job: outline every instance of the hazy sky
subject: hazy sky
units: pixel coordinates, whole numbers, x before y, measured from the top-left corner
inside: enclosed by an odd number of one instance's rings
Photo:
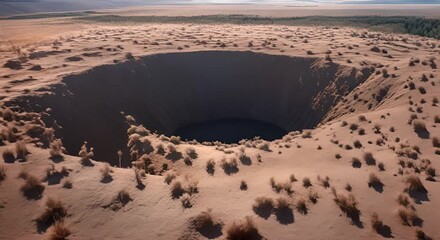
[[[429,3],[433,4],[436,3],[440,3],[440,0],[174,0],[177,1],[183,2],[206,3],[211,3],[209,2],[216,3],[263,3],[261,4],[267,3],[271,4],[272,3],[297,4],[305,4],[328,3],[364,3],[387,4],[412,4]],[[173,2],[173,0],[156,0],[156,2]]]

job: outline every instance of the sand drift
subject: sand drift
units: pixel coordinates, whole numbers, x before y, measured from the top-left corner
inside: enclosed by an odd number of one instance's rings
[[[259,136],[268,140],[279,138],[290,131],[314,128],[340,99],[369,77],[369,73],[363,73],[353,67],[342,66],[323,59],[272,55],[249,52],[208,51],[203,52],[174,53],[153,55],[112,65],[99,66],[80,74],[64,77],[63,84],[54,85],[51,90],[51,94],[20,98],[17,102],[24,110],[42,112],[51,109],[45,119],[46,125],[56,129],[69,153],[76,154],[83,142],[88,141],[90,146],[94,146],[96,159],[115,163],[118,149],[127,152],[127,124],[124,114],[133,116],[138,124],[142,124],[151,131],[170,136],[180,134],[184,138],[195,138],[199,141],[213,141],[236,142],[241,139]]]

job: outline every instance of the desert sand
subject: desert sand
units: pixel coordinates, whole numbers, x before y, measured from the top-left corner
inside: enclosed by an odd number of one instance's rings
[[[0,239],[63,239],[58,235],[68,228],[68,239],[359,239],[434,239],[440,235],[440,192],[438,172],[440,165],[440,112],[439,108],[440,84],[437,68],[440,45],[438,40],[410,35],[374,32],[363,29],[258,25],[148,24],[101,24],[84,22],[67,24],[68,19],[4,20],[0,22],[3,38],[0,49],[2,159],[0,165]],[[276,140],[251,139],[235,144],[189,141],[171,135],[178,127],[188,123],[224,117],[244,117],[272,123],[290,132]],[[241,238],[233,234],[248,233]]]

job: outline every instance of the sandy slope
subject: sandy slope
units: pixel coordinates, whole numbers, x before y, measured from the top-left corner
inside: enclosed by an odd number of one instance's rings
[[[171,171],[177,173],[177,180],[185,184],[198,181],[198,192],[191,195],[192,208],[183,208],[181,198],[173,199],[168,185],[164,182],[164,176],[147,174],[142,180],[145,185],[143,190],[137,188],[133,169],[112,168],[112,181],[101,181],[102,162],[93,162],[93,167],[80,164],[80,157],[65,155],[64,161],[56,162],[50,159],[49,150],[35,147],[42,138],[32,139],[25,132],[25,127],[39,122],[43,116],[19,112],[11,121],[3,111],[2,129],[16,127],[18,136],[28,142],[29,154],[24,161],[2,162],[7,176],[0,184],[0,239],[47,239],[53,227],[39,233],[34,220],[43,212],[46,199],[53,197],[62,200],[69,211],[65,221],[72,233],[68,239],[204,239],[202,235],[191,226],[190,218],[209,208],[224,224],[219,239],[226,238],[228,226],[251,215],[260,234],[267,239],[379,239],[383,237],[371,229],[370,216],[375,211],[391,231],[391,235],[396,239],[414,239],[416,227],[403,225],[396,214],[399,205],[396,200],[406,187],[405,179],[410,175],[419,176],[428,192],[424,198],[419,196],[410,200],[422,222],[419,227],[434,239],[440,234],[439,225],[440,191],[437,174],[428,182],[426,172],[422,170],[422,159],[429,159],[433,168],[440,169],[440,158],[430,139],[440,136],[439,123],[435,123],[434,117],[440,114],[438,104],[433,104],[433,98],[440,95],[438,72],[433,67],[440,50],[439,41],[412,36],[372,33],[346,28],[336,29],[277,26],[189,25],[171,25],[106,26],[102,25],[85,25],[80,33],[67,31],[64,36],[42,41],[28,42],[14,52],[6,42],[1,45],[0,66],[21,56],[22,69],[0,68],[1,87],[0,94],[4,103],[26,94],[41,94],[48,85],[60,82],[64,76],[85,71],[95,66],[126,60],[127,52],[132,53],[135,57],[158,53],[210,50],[249,51],[273,54],[308,57],[307,50],[311,50],[315,57],[324,58],[329,55],[333,62],[357,68],[374,67],[376,71],[363,83],[345,97],[328,115],[328,121],[312,130],[310,139],[295,132],[269,144],[270,151],[260,150],[261,141],[248,142],[243,150],[252,163],[238,160],[237,171],[231,174],[221,168],[221,160],[240,157],[240,146],[219,144],[215,146],[185,143],[176,144],[177,150],[183,153],[191,146],[198,154],[189,167],[181,159],[173,162],[154,152],[150,156],[155,170],[159,171],[163,163],[168,163]],[[19,189],[24,181],[16,176],[24,169],[42,180],[46,178],[46,170],[52,163],[59,172],[64,165],[68,170],[68,176],[53,184],[43,180],[45,188],[41,198],[35,200],[24,198]],[[318,174],[322,178],[328,176],[330,185],[340,194],[347,195],[346,184],[350,184],[361,214],[359,222],[352,222],[335,203],[331,188],[325,188],[317,178]],[[291,210],[280,215],[272,214],[266,219],[257,215],[251,206],[260,195],[276,199],[282,195],[292,201]],[[126,189],[133,199],[116,212],[107,207],[120,189]],[[271,188],[270,177],[279,182],[287,182],[293,173],[299,181],[292,183],[293,194],[289,195],[282,190],[279,194]],[[421,138],[408,122],[412,113],[425,123],[430,138]],[[382,190],[367,186],[370,172],[379,176],[384,185]],[[153,135],[145,136],[156,150],[159,143],[169,144],[169,139]],[[294,207],[299,199],[307,200],[308,214],[301,213]],[[371,152],[376,160],[376,165],[367,165],[362,157],[365,152]],[[212,158],[216,163],[214,175],[207,174],[206,164]],[[308,191],[315,191],[319,197],[316,205],[308,200]],[[399,160],[412,163],[415,167],[405,167],[399,174]],[[313,186],[306,189],[301,182],[304,177],[310,177]],[[357,130],[349,130],[353,123],[366,130],[364,135],[359,135]],[[64,189],[61,184],[68,178],[73,182],[73,189]],[[362,166],[354,169],[351,162],[353,157],[360,158]],[[414,153],[413,146],[419,146],[416,159],[409,158],[405,151]],[[2,152],[9,148],[14,149],[14,144],[5,140],[5,146],[0,147]],[[246,181],[249,190],[240,190],[240,180]],[[359,140],[363,146],[357,148],[353,146],[354,140]],[[34,65],[41,65],[41,71],[29,70]],[[385,171],[379,171],[378,162],[385,164]],[[80,61],[65,60],[74,56],[81,57]],[[421,60],[410,67],[411,58]],[[410,90],[408,82],[413,82],[417,88]],[[380,47],[380,52],[370,50],[375,46]],[[84,56],[99,51],[99,56]],[[425,87],[426,93],[422,94],[418,87]],[[427,75],[427,81],[421,81],[422,74]],[[359,120],[362,114],[367,121]],[[387,69],[388,76],[380,69]],[[38,30],[45,30],[40,24]]]

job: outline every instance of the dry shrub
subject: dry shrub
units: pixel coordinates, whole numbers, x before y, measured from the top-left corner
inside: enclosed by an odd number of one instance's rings
[[[173,172],[167,172],[164,176],[165,180],[164,180],[168,185],[176,178],[176,174]]]
[[[139,189],[143,189],[145,186],[143,182],[142,181],[141,177],[141,173],[139,169],[135,168],[134,167],[134,171],[136,183],[136,187]],[[146,173],[144,172],[143,172],[144,174]],[[142,171],[144,171],[143,169]]]
[[[343,213],[344,213],[355,222],[358,222],[359,220],[360,211],[357,207],[357,202],[353,194],[351,194],[351,193],[347,195],[337,194],[335,190],[333,188],[332,190],[334,195],[334,199],[335,203],[339,206]]]
[[[102,179],[103,180],[111,178],[111,175],[110,174],[112,171],[109,164],[107,163],[105,163],[100,171],[101,171]]]
[[[302,137],[303,138],[311,138],[312,137],[312,133],[311,130],[305,130],[304,132],[303,130]]]
[[[128,192],[124,189],[123,189],[119,191],[113,199],[111,203],[103,207],[105,208],[109,208],[114,211],[117,211],[133,200]]]
[[[329,177],[327,175],[325,178],[321,178],[318,174],[317,178],[318,180],[324,188],[326,188],[330,187]]]
[[[412,123],[414,131],[418,133],[421,132],[427,132],[426,126],[424,122],[419,120],[413,120]]]
[[[316,204],[318,200],[319,196],[317,192],[313,191],[309,191],[308,194],[308,199],[314,204]]]
[[[361,161],[359,161],[361,160],[355,157],[353,157],[351,162],[353,167],[356,168],[360,168],[362,165]]]
[[[272,177],[270,180],[270,184],[273,190],[277,192],[278,193],[282,191],[283,189],[287,194],[291,195],[289,194],[293,193],[292,187],[292,183],[291,181],[281,182],[276,182],[274,178]]]
[[[227,159],[226,161],[226,158],[224,158],[221,160],[221,164],[220,164],[226,174],[229,175],[238,172],[238,163],[236,158],[234,157]]]
[[[191,158],[191,159],[195,159],[199,156],[198,155],[195,149],[191,147],[189,148],[187,148],[186,151],[187,156]]]
[[[379,162],[378,165],[379,170],[381,171],[385,171],[385,166],[383,162]]]
[[[359,125],[355,123],[350,124],[350,128],[349,126],[350,130],[354,131],[358,129]]]
[[[15,157],[13,151],[11,149],[7,148],[6,150],[5,148],[2,154],[2,156],[4,160],[6,163],[10,163],[15,161]]]
[[[191,195],[187,193],[184,193],[181,197],[180,199],[183,207],[185,208],[189,208],[193,206],[192,205]]]
[[[71,180],[70,179],[66,179],[63,183],[63,188],[70,189],[73,187],[73,184]]]
[[[289,178],[292,183],[297,181],[297,180],[294,174],[291,174]]]
[[[0,165],[0,183],[6,179],[6,173],[3,165]]]
[[[367,165],[374,165],[376,164],[376,160],[371,152],[365,152],[363,156],[364,159]]]
[[[201,212],[190,220],[190,222],[193,228],[200,232],[213,232],[211,231],[216,229],[214,228],[220,228],[224,225],[222,221],[215,218],[212,212],[212,209],[208,209],[205,211]]]
[[[213,175],[215,171],[215,161],[213,159],[209,159],[206,164],[206,171],[209,173],[207,174]]]
[[[45,186],[41,184],[41,181],[36,177],[32,175],[28,174],[26,174],[25,178],[25,182],[20,188],[20,190],[26,198],[31,199],[37,199],[41,198],[41,196],[45,189]]]
[[[302,213],[303,214],[307,214],[308,210],[306,202],[306,200],[302,198],[301,198],[297,200],[295,206],[298,212]]]
[[[397,212],[397,214],[400,219],[402,224],[410,226],[414,224],[414,222],[418,220],[419,219],[416,213],[413,209],[409,209],[404,207],[400,207]]]
[[[53,227],[49,237],[50,240],[65,240],[71,233],[71,232],[65,225],[63,221],[57,221],[56,223],[55,221],[54,227]]]
[[[230,240],[254,240],[261,239],[261,235],[259,234],[258,230],[251,217],[250,216],[246,216],[244,220],[240,221],[235,221],[228,227],[227,232],[227,239]]]
[[[371,222],[372,229],[379,233],[382,229],[383,227],[383,223],[379,218],[378,214],[375,212],[373,212],[371,216],[370,222]]]
[[[240,190],[243,190],[244,191],[248,189],[248,187],[247,183],[243,180],[241,180],[240,185]]]
[[[374,173],[370,173],[368,183],[369,187],[376,186],[378,186],[383,185],[383,184],[379,177]]]
[[[27,154],[29,153],[27,149],[26,144],[22,141],[17,141],[15,145],[16,151],[16,158],[19,159],[25,159]]]
[[[178,198],[182,196],[185,192],[185,190],[181,181],[177,180],[172,183],[170,191],[173,198]]]
[[[124,189],[122,190],[121,190],[117,193],[116,198],[117,200],[125,205],[127,203],[132,200],[132,199],[129,193]]]
[[[84,142],[84,143],[81,148],[78,154],[81,158],[81,161],[83,165],[91,165],[90,160],[94,155],[93,151],[93,147],[89,148],[91,149],[89,151],[87,147],[87,142]]]
[[[259,215],[263,215],[262,214],[267,216],[271,214],[273,207],[274,209],[275,204],[272,198],[262,196],[256,198],[254,203],[253,206],[253,210],[259,214]]]
[[[410,202],[409,198],[405,195],[401,193],[401,195],[400,193],[397,199],[397,203],[398,201],[399,205],[405,206],[405,207],[409,206]]]
[[[415,175],[409,175],[405,180],[405,181],[407,184],[407,189],[410,193],[413,192],[426,193],[427,191],[427,190],[424,186],[419,177]]]
[[[357,148],[361,148],[362,146],[361,142],[359,140],[355,140],[353,143],[354,147]]]
[[[181,139],[180,136],[171,136],[170,138],[170,142],[172,142],[172,143],[177,145],[181,143]]]
[[[17,135],[15,133],[15,128],[11,126],[8,126],[2,130],[1,133],[1,137],[5,140],[6,140],[10,142],[15,142],[17,138]]]
[[[416,231],[415,230],[417,240],[432,240],[432,238],[425,234],[422,229],[417,228]]]
[[[60,200],[56,200],[50,197],[46,200],[45,207],[46,205],[46,207],[44,211],[36,220],[37,223],[40,229],[42,229],[40,228],[46,229],[53,224],[58,221],[63,221],[65,217],[67,217],[68,214],[67,209],[64,205]]]
[[[185,177],[186,183],[186,185],[185,192],[191,195],[198,193],[198,181],[190,178],[187,176]]]
[[[265,151],[270,152],[271,150],[270,151],[270,146],[268,142],[265,142],[261,144],[258,146],[259,149]]]
[[[312,185],[310,178],[306,177],[304,177],[302,181],[303,181],[303,186],[306,188],[313,186]]]
[[[432,143],[433,147],[440,148],[440,142],[439,138],[435,137],[432,138]]]
[[[13,120],[15,116],[15,114],[10,108],[6,108],[1,111],[0,112],[0,113],[4,120],[5,120],[9,122]]]
[[[65,152],[65,148],[64,148],[61,140],[59,139],[57,139],[50,143],[50,155],[52,159],[56,158],[61,159],[63,158],[62,154]]]

